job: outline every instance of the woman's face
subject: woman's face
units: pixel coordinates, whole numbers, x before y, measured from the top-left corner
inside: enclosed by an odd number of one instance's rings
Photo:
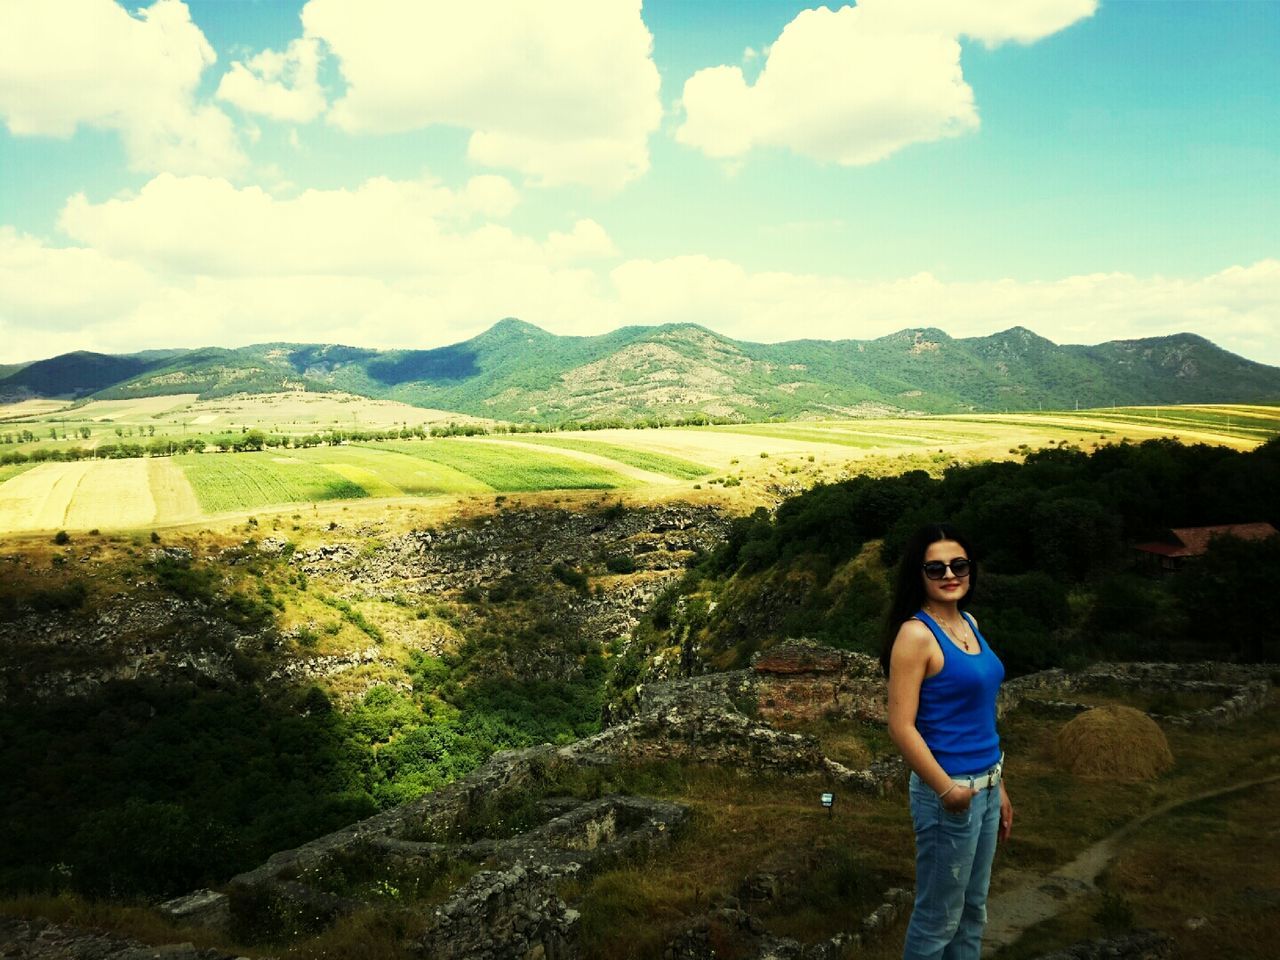
[[[948,565],[942,579],[936,580],[927,579],[922,568],[920,575],[924,581],[926,598],[936,603],[953,603],[963,597],[969,590],[969,578],[956,577]],[[948,564],[959,559],[969,559],[967,553],[959,543],[951,540],[942,540],[930,544],[924,554],[923,562],[937,561]]]

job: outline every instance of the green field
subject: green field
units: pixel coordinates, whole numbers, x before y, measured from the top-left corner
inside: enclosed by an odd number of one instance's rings
[[[632,486],[633,482],[620,474],[566,457],[553,454],[542,456],[525,449],[463,439],[381,443],[372,449],[389,449],[412,457],[444,466],[468,475],[500,492],[522,492],[553,489],[609,489]]]
[[[369,493],[362,487],[324,467],[269,453],[245,453],[229,455],[189,455],[174,459],[184,471],[202,508],[210,513],[238,510],[285,503],[366,497]]]
[[[520,435],[521,442],[538,444],[594,454],[608,458],[638,469],[682,479],[696,479],[707,475],[713,471],[710,467],[681,458],[612,443],[572,438],[566,436]]]
[[[331,446],[292,451],[292,455],[306,462],[326,465],[334,469],[348,468],[347,477],[365,488],[371,496],[426,496],[493,492],[488,484],[462,471],[440,463],[377,446],[349,445],[336,447]],[[362,472],[371,475],[375,480],[357,479]]]
[[[28,463],[26,464],[13,464],[0,466],[0,484],[33,468],[35,464]]]

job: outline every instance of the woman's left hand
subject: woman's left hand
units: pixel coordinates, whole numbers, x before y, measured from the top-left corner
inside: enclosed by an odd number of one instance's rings
[[[1000,823],[997,838],[999,842],[1004,842],[1009,838],[1012,829],[1014,814],[1013,807],[1003,782],[999,784],[1000,794]]]

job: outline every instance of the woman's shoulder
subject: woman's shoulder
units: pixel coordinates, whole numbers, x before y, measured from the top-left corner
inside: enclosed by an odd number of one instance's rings
[[[934,637],[930,627],[920,620],[914,617],[904,621],[900,626],[895,643],[905,644],[908,650],[915,648],[926,649],[934,643]]]

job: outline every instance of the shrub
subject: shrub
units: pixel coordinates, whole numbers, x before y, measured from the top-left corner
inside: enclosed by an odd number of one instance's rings
[[[551,574],[558,580],[565,585],[584,593],[588,590],[588,578],[586,574],[561,561],[556,561],[551,568]]]
[[[55,611],[69,611],[82,607],[88,595],[88,590],[84,583],[78,580],[62,586],[37,590],[30,593],[27,599],[31,607],[37,612],[44,613]]]
[[[637,564],[635,558],[626,554],[621,554],[608,557],[605,564],[608,571],[615,574],[627,574],[635,572],[637,568]]]

